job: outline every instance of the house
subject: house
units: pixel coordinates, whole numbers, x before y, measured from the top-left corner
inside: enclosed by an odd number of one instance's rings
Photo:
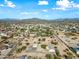
[[[4,33],[0,33],[0,36],[4,36],[7,37],[7,34]]]
[[[76,48],[76,54],[79,55],[79,48]]]
[[[55,48],[50,44],[46,47],[47,49],[50,53],[55,53]]]
[[[37,44],[33,44],[33,48],[37,48],[39,46]]]
[[[79,55],[79,48],[78,44],[73,44],[69,46],[71,47],[70,48],[78,55]]]
[[[30,51],[36,51],[38,46],[37,44],[34,44],[30,46],[25,50]]]
[[[23,55],[18,58],[20,59],[27,59],[29,58],[25,55]]]
[[[79,55],[79,48],[74,48],[76,54]]]

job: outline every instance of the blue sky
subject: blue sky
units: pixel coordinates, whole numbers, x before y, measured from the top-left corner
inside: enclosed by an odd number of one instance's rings
[[[79,0],[0,0],[0,16],[1,20],[3,18],[17,18],[21,19],[30,18],[38,18],[47,19],[51,19],[66,18],[79,18]]]

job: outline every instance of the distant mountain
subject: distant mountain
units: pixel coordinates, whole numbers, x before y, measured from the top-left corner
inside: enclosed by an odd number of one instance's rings
[[[27,24],[31,23],[35,24],[36,23],[48,23],[50,21],[43,19],[36,18],[32,18],[30,19],[0,19],[0,22],[13,23],[27,23]]]
[[[0,22],[13,23],[28,23],[26,24],[33,23],[31,24],[43,23],[43,24],[46,23],[50,23],[63,22],[79,22],[79,18],[74,18],[66,19],[68,18],[64,19],[54,19],[50,20],[44,19],[35,18],[25,19],[10,19],[6,18],[8,19],[0,19]]]

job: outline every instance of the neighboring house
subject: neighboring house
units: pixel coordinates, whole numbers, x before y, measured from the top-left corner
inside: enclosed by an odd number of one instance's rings
[[[25,55],[23,55],[18,58],[20,59],[27,59],[29,58]]]
[[[7,38],[7,34],[3,33],[0,33],[0,36],[6,36]]]
[[[33,44],[33,48],[37,48],[38,46],[38,44]]]
[[[79,46],[76,44],[74,44],[70,46],[77,55],[79,55]]]
[[[79,48],[76,49],[76,54],[79,55]]]
[[[33,52],[37,50],[38,45],[36,44],[34,44],[30,46],[25,50],[29,51],[33,51]]]
[[[79,48],[74,48],[76,54],[79,55]]]
[[[51,45],[50,44],[46,47],[49,52],[54,53],[55,53],[55,48]]]

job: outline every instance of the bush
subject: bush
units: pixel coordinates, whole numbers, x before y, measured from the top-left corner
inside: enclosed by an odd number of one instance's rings
[[[22,46],[22,48],[20,49],[25,50],[26,48],[26,46]]]
[[[51,54],[47,54],[45,55],[46,59],[52,59],[52,58]]]
[[[67,52],[67,54],[72,56],[73,55],[69,52]]]
[[[67,59],[73,59],[73,57],[71,56],[67,56]]]
[[[54,59],[61,59],[60,56],[58,56],[54,55]]]
[[[42,41],[45,41],[47,39],[43,38]]]
[[[26,46],[22,46],[22,47],[16,49],[16,52],[19,53],[23,50],[27,49],[26,48]]]
[[[76,38],[78,37],[74,37],[70,39],[75,40],[78,39]]]
[[[58,49],[56,49],[56,55],[59,56],[60,56],[60,53]]]
[[[42,47],[40,48],[46,49],[46,46],[48,46],[44,44],[40,46]]]
[[[41,41],[40,37],[38,40],[39,41]]]
[[[29,45],[31,43],[26,43],[26,45]]]
[[[2,36],[1,39],[8,39],[8,37],[4,36]]]
[[[53,44],[57,45],[59,43],[57,42],[51,41],[51,44]]]
[[[18,53],[20,53],[22,51],[21,48],[17,48],[16,51]]]

